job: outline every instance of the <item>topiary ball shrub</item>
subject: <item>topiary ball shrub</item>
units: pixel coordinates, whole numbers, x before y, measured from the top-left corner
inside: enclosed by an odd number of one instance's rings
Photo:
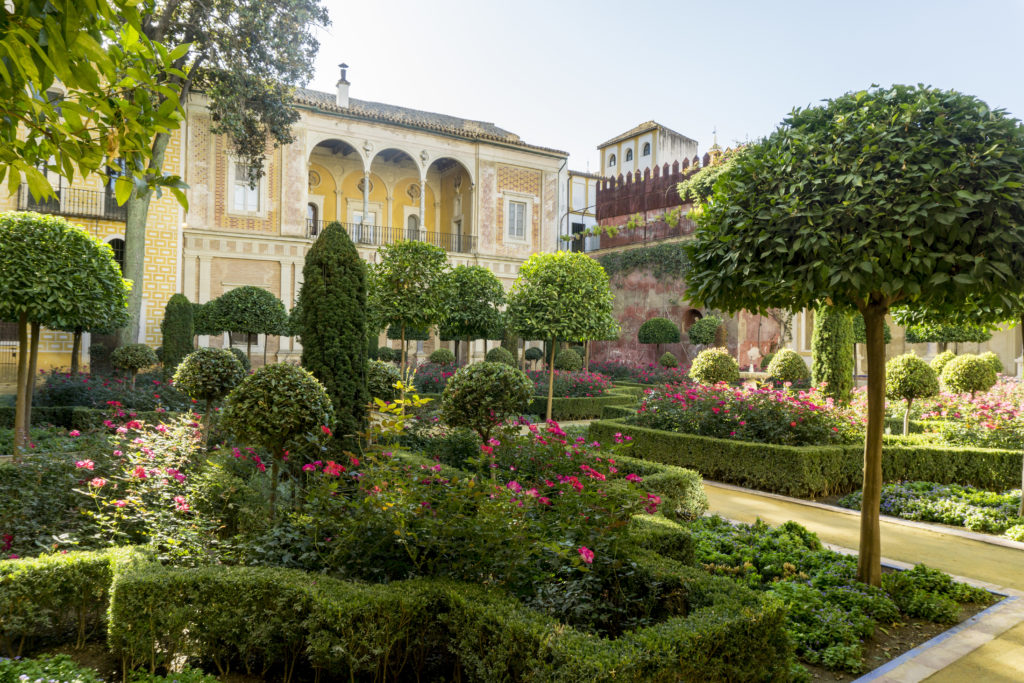
[[[524,358],[528,361],[535,362],[543,359],[544,355],[543,350],[538,347],[530,347],[525,350],[524,354]]]
[[[240,362],[244,371],[247,372],[252,368],[248,357],[245,352],[238,348],[231,346],[226,349]]]
[[[225,396],[240,383],[245,376],[246,372],[236,355],[227,349],[201,348],[186,356],[179,364],[173,378],[175,387],[193,399],[205,402],[204,419],[209,420],[212,403]]]
[[[114,367],[130,374],[131,382],[131,388],[135,389],[135,379],[139,370],[153,366],[159,362],[154,350],[144,344],[130,344],[119,347],[112,352],[110,360]]]
[[[555,369],[560,371],[575,372],[581,371],[583,367],[583,363],[582,359],[578,353],[572,349],[566,349],[556,353],[554,364]]]
[[[392,363],[375,360],[370,360],[367,364],[367,387],[371,398],[389,402],[394,401],[398,396],[398,391],[394,385],[400,381],[400,372]]]
[[[666,352],[660,357],[659,361],[659,365],[666,368],[674,368],[678,367],[678,362],[675,356],[670,352]]]
[[[776,353],[767,367],[767,371],[772,379],[778,382],[790,382],[795,384],[810,381],[810,372],[803,358],[797,353],[790,349],[782,349]]]
[[[911,403],[916,399],[933,396],[939,393],[939,387],[937,375],[930,365],[913,353],[909,353],[892,358],[886,365],[886,394],[888,398],[895,400],[902,400],[907,403],[904,418],[903,431],[904,435],[909,434],[909,419]]]
[[[775,356],[777,352],[770,352],[761,358],[760,365],[761,368],[766,371],[766,370]]]
[[[495,363],[501,363],[515,367],[515,360],[511,353],[507,349],[500,347],[496,347],[487,352],[485,359],[486,362]]]
[[[937,375],[941,376],[944,369],[947,364],[957,356],[953,351],[944,351],[937,355],[931,360],[930,365]]]
[[[441,365],[449,365],[455,363],[455,355],[451,350],[444,348],[439,348],[431,353],[428,359],[430,363]]]
[[[691,344],[698,345],[710,345],[715,343],[717,330],[722,324],[721,318],[711,315],[703,317],[692,324],[688,331],[688,337]]]
[[[461,368],[449,379],[442,395],[441,406],[444,422],[453,427],[467,427],[474,430],[480,437],[482,442],[486,442],[494,428],[509,417],[521,414],[525,411],[534,394],[534,384],[526,374],[516,368],[501,363],[483,362]]]
[[[1004,366],[997,353],[989,351],[981,354],[979,357],[989,363],[990,365],[997,374],[1004,374],[1005,370]]]
[[[257,445],[269,453],[272,459],[272,484],[270,500],[270,515],[274,518],[279,477],[279,466],[286,450],[294,456],[309,447],[309,437],[319,437],[321,428],[332,423],[333,411],[330,399],[323,385],[309,372],[295,365],[273,364],[261,368],[244,379],[227,396],[221,422],[223,428],[243,443]]]
[[[971,393],[972,399],[976,392],[984,392],[991,388],[998,380],[996,373],[991,364],[979,356],[972,354],[962,354],[948,362],[944,367],[941,374],[942,383],[945,388],[954,393]]]
[[[680,331],[677,325],[671,321],[663,317],[655,317],[644,322],[640,327],[637,334],[638,342],[644,344],[654,344],[677,343],[681,340]]]
[[[379,361],[386,362],[392,362],[400,358],[400,353],[389,347],[385,346],[377,349],[377,353],[376,356]]]
[[[689,372],[690,377],[701,384],[711,385],[721,382],[735,383],[739,381],[739,367],[737,361],[723,348],[711,348],[700,352],[694,361]]]

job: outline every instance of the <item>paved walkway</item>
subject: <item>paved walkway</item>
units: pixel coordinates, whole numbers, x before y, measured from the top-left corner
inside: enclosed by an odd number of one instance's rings
[[[906,681],[926,680],[930,683],[1019,683],[1024,680],[1024,604],[1023,597],[984,624],[966,629],[931,650],[925,655],[877,680]],[[1024,550],[1008,547],[912,525],[883,520],[881,526],[883,557],[905,563],[923,563],[956,576],[1024,592]],[[846,548],[856,548],[859,543],[859,516],[789,499],[707,482],[705,486],[711,512],[733,520],[750,523],[759,518],[773,525],[793,520],[818,534],[823,542]]]

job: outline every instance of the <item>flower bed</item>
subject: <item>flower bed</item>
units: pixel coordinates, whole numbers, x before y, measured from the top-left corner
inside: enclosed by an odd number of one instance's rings
[[[1020,490],[1013,490],[1000,493],[964,486],[944,484],[922,481],[910,481],[883,485],[881,496],[881,513],[917,521],[933,522],[964,527],[973,531],[1001,535],[1012,540],[1024,542],[1024,518],[1018,515],[1021,498]],[[860,510],[861,492],[857,491],[841,499],[838,504],[849,509]]]
[[[168,411],[185,411],[195,404],[193,400],[174,388],[173,383],[165,382],[159,373],[140,374],[136,378],[136,388],[132,390],[128,381],[121,377],[51,371],[44,375],[43,383],[35,392],[34,405],[41,407],[62,407],[75,406],[104,409],[110,401],[116,401],[126,408],[138,411],[154,411],[161,409]]]
[[[554,370],[553,396],[560,398],[594,397],[601,396],[612,386],[607,376],[598,373],[588,372],[569,372]],[[527,374],[534,383],[534,393],[538,396],[548,397],[549,375],[547,371],[539,370],[527,371]]]
[[[598,363],[591,363],[588,369],[592,372],[601,374],[616,382],[631,382],[640,385],[671,384],[691,383],[688,375],[689,367],[666,368],[656,364],[636,365],[615,361],[606,361]]]

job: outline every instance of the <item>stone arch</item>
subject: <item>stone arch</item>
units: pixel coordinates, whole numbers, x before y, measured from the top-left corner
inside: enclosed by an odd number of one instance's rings
[[[472,173],[468,165],[458,158],[450,156],[441,156],[432,160],[426,170],[427,186],[433,189],[435,205],[425,207],[428,213],[434,212],[433,221],[427,221],[429,226],[432,222],[435,227],[431,231],[431,237],[441,246],[448,250],[463,251],[465,239],[474,233],[474,203],[475,187]]]
[[[697,309],[690,308],[684,313],[683,320],[683,330],[684,332],[688,331],[691,326],[703,317],[703,314]]]

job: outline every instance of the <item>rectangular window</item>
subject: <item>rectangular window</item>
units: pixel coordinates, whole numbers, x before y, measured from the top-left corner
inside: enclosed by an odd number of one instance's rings
[[[508,233],[509,237],[520,240],[525,239],[525,227],[527,203],[523,202],[510,201],[508,204],[509,208],[508,223]]]
[[[260,180],[256,183],[255,187],[250,187],[249,180],[249,168],[247,164],[241,163],[235,163],[232,207],[233,211],[255,213],[260,211]]]

